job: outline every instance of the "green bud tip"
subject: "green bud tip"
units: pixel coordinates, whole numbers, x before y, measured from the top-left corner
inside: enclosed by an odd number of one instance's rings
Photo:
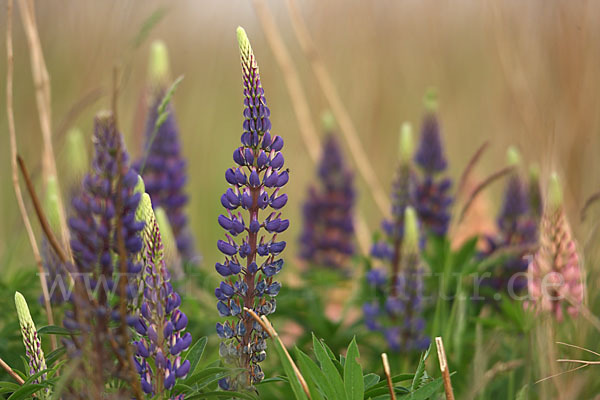
[[[152,43],[150,51],[149,68],[149,79],[152,84],[163,85],[168,81],[170,72],[169,69],[169,65],[168,50],[166,45],[162,40],[157,40]]]
[[[540,171],[539,165],[538,165],[535,163],[534,163],[530,165],[529,170],[529,174],[530,180],[535,181],[535,182],[539,181]]]
[[[404,252],[419,252],[419,232],[417,216],[415,211],[413,207],[408,206],[405,211],[404,227],[404,231],[403,248]]]
[[[237,31],[237,38],[239,46],[240,51],[243,58],[247,59],[252,53],[252,48],[249,40],[245,30],[240,26],[238,26]]]
[[[507,150],[507,162],[509,166],[517,166],[519,165],[521,161],[521,157],[519,152],[517,148],[513,146],[510,146]]]
[[[549,180],[548,189],[548,206],[552,209],[557,209],[561,207],[563,203],[563,193],[561,185],[557,173],[552,173]]]
[[[18,318],[21,326],[23,328],[27,327],[29,329],[33,328],[35,331],[35,325],[33,321],[26,301],[24,297],[18,290],[15,294],[15,302],[17,313]]]
[[[67,134],[67,155],[69,170],[73,171],[77,174],[83,174],[88,168],[88,156],[87,149],[82,132],[76,128],[71,128]]]
[[[323,129],[325,132],[329,132],[333,131],[336,127],[336,120],[332,112],[328,110],[323,113],[321,117],[321,121]]]
[[[427,90],[424,97],[424,105],[427,111],[427,112],[434,113],[437,111],[438,107],[437,91],[432,87]]]
[[[52,175],[48,177],[44,201],[44,208],[49,222],[52,229],[55,230],[59,229],[60,225],[59,202],[59,189],[57,180],[55,176]]]
[[[139,174],[138,176],[138,180],[136,185],[134,189],[134,193],[145,193],[145,185],[143,179]]]
[[[151,227],[155,218],[150,197],[147,193],[143,193],[137,208],[136,213],[136,219],[139,221],[144,221],[147,229],[151,229]]]
[[[399,152],[400,160],[405,163],[409,162],[411,160],[414,150],[413,132],[412,125],[408,122],[404,122],[401,127],[400,133],[399,144]]]

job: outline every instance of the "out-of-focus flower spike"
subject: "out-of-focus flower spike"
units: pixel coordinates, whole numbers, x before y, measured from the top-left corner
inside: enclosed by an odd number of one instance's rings
[[[46,190],[44,198],[44,209],[50,226],[53,231],[57,231],[60,227],[59,204],[59,192],[60,190],[55,176],[49,176],[47,182]]]
[[[530,210],[532,214],[538,221],[541,216],[543,208],[543,201],[541,191],[539,175],[540,176],[539,166],[536,164],[531,164],[529,168],[529,204]]]
[[[331,132],[335,130],[337,126],[336,120],[334,115],[331,111],[327,110],[321,115],[321,122],[322,128],[324,132]]]
[[[425,94],[423,99],[423,103],[425,108],[428,113],[436,113],[438,109],[438,97],[436,89],[432,87],[428,88]]]
[[[401,162],[405,164],[410,162],[413,156],[414,152],[414,138],[412,125],[408,122],[404,122],[401,127],[399,145],[399,157]]]
[[[86,144],[82,131],[76,128],[73,128],[68,131],[66,138],[66,159],[68,163],[68,168],[66,169],[69,173],[70,178],[74,180],[79,180],[88,171],[89,165],[89,158]]]
[[[408,206],[405,211],[405,218],[404,222],[405,226],[404,231],[404,237],[402,246],[402,250],[403,254],[419,254],[419,243],[420,239],[419,232],[417,216],[414,208]]]
[[[41,341],[38,336],[37,331],[26,301],[20,292],[15,292],[15,303],[20,326],[27,357],[29,361],[29,365],[30,369],[29,374],[32,375],[47,369],[44,353],[41,345]],[[33,382],[35,383],[40,383],[46,379],[46,374],[44,374]]]
[[[573,318],[579,313],[579,305],[583,302],[585,289],[582,268],[577,249],[563,205],[563,192],[557,174],[551,175],[548,185],[547,202],[542,217],[540,231],[540,245],[528,268],[528,287],[530,296],[532,300],[528,305],[539,311],[551,312],[559,322],[564,319],[563,307]]]
[[[168,85],[170,77],[169,59],[167,45],[161,40],[156,40],[151,44],[150,55],[150,60],[148,66],[148,79],[153,88],[162,89]]]
[[[516,147],[512,146],[510,146],[507,150],[507,165],[516,167],[521,164],[521,157],[520,153]]]

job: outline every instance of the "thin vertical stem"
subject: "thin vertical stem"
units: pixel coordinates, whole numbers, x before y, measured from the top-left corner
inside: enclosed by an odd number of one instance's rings
[[[0,358],[0,367],[1,367],[22,386],[25,383],[23,379],[16,373],[12,369],[6,362]],[[10,4],[11,0],[9,0]]]
[[[295,66],[278,29],[272,14],[263,0],[253,0],[254,7],[269,45],[282,72],[283,76],[297,121],[303,142],[313,164],[318,165],[321,146],[316,127],[311,117],[308,100],[301,83],[298,72]],[[366,221],[360,212],[356,211],[354,215],[356,222],[356,237],[363,254],[369,254],[371,235]]]
[[[301,16],[294,0],[287,0],[294,32],[309,62],[334,115],[338,121],[343,135],[348,145],[357,167],[382,215],[389,216],[390,210],[390,203],[368,158],[360,141],[357,130],[353,123],[347,110],[331,78],[320,57],[304,21]]]
[[[453,400],[455,399],[452,386],[450,375],[448,368],[447,360],[445,350],[443,343],[442,337],[436,337],[435,340],[437,351],[440,368],[442,375],[444,386],[446,400]]]
[[[13,4],[12,0],[8,0],[7,5],[7,24],[6,39],[7,59],[6,102],[10,140],[11,154],[12,181],[19,209],[29,240],[37,267],[44,300],[44,303],[48,324],[54,325],[54,320],[52,312],[46,279],[46,275],[43,268],[41,256],[25,205],[19,182],[17,162],[17,146],[13,104],[13,72],[14,68],[13,61],[14,57],[13,53],[12,32],[12,16]],[[53,350],[57,348],[57,341],[55,336],[51,334],[51,345]]]
[[[390,369],[388,358],[386,353],[382,353],[381,356],[384,369],[384,371],[386,378],[391,400],[396,400],[396,397]]]

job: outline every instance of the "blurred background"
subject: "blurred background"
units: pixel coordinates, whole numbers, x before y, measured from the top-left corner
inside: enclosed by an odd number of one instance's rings
[[[397,137],[402,121],[411,121],[418,128],[423,111],[423,95],[430,86],[438,92],[440,117],[452,175],[456,180],[475,150],[487,139],[492,144],[475,173],[481,178],[504,165],[506,147],[516,144],[527,162],[539,162],[543,175],[556,168],[565,182],[568,207],[575,213],[599,186],[600,72],[600,3],[588,1],[420,1],[298,0],[298,5],[319,53],[356,126],[364,148],[383,186],[389,191],[397,158]],[[219,198],[227,186],[223,171],[232,164],[231,152],[239,143],[242,120],[241,80],[235,31],[238,24],[246,28],[261,68],[262,81],[272,113],[273,131],[286,139],[286,162],[292,173],[287,189],[290,200],[284,214],[293,222],[286,235],[289,259],[296,254],[296,240],[301,226],[300,207],[315,170],[303,143],[284,79],[250,1],[68,1],[36,1],[37,22],[51,82],[54,141],[60,173],[68,172],[69,162],[63,151],[66,128],[77,127],[91,138],[93,114],[110,106],[113,68],[118,65],[123,77],[118,106],[120,124],[132,156],[139,156],[142,121],[139,104],[145,85],[149,44],[154,39],[164,39],[170,51],[172,77],[185,76],[173,99],[188,162],[190,203],[188,209],[197,249],[204,255],[203,268],[214,274],[214,263],[220,259],[215,245],[222,232],[216,221],[221,209]],[[5,98],[0,96],[0,211],[0,270],[4,274],[35,268],[11,184]],[[16,6],[13,35],[15,55],[14,105],[19,149],[39,182],[41,139],[26,39]],[[295,37],[285,1],[267,1],[309,98],[311,116],[317,125],[328,104]],[[378,229],[381,216],[359,176],[359,205],[371,230]],[[494,185],[487,193],[495,213],[502,185]],[[4,49],[1,53],[0,75],[4,84],[6,64]],[[1,32],[5,31],[5,1],[1,1]],[[90,94],[104,94],[90,105]]]

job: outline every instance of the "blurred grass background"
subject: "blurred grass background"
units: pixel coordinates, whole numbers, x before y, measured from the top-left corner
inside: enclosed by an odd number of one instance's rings
[[[543,173],[556,168],[564,179],[569,207],[574,213],[597,187],[600,177],[598,154],[600,147],[600,73],[600,3],[588,1],[418,1],[300,0],[299,5],[320,53],[360,133],[363,145],[384,187],[389,191],[397,158],[397,134],[403,120],[419,126],[423,109],[422,98],[428,87],[434,86],[439,94],[440,114],[451,173],[456,179],[477,147],[487,139],[493,144],[477,170],[480,178],[503,166],[507,145],[517,145],[527,161],[540,163]],[[124,78],[119,101],[119,120],[131,154],[139,156],[139,99],[144,90],[150,40],[161,38],[169,45],[172,76],[186,76],[173,97],[189,169],[189,214],[197,248],[204,256],[203,266],[212,272],[217,259],[216,241],[223,234],[215,219],[221,211],[219,197],[226,187],[224,172],[231,164],[231,152],[238,145],[242,121],[241,80],[235,29],[239,24],[246,28],[261,68],[262,81],[272,113],[273,132],[286,138],[286,164],[291,170],[291,183],[286,187],[291,199],[285,213],[293,223],[285,238],[289,243],[287,259],[295,255],[297,235],[301,226],[300,207],[315,169],[305,151],[282,74],[267,43],[249,0],[162,1],[67,1],[36,2],[39,29],[52,86],[53,126],[56,131],[71,108],[93,89],[101,88],[106,95],[69,122],[91,136],[93,114],[110,106],[110,92],[113,66],[120,65]],[[4,273],[35,267],[11,186],[5,97],[0,98],[0,214],[0,270]],[[40,180],[41,135],[37,115],[27,47],[17,7],[14,28],[15,66],[14,97],[19,149]],[[313,118],[318,121],[328,105],[293,34],[285,1],[268,1],[298,70],[309,99]],[[378,229],[381,217],[359,177],[359,204],[372,230]],[[160,8],[166,13],[137,49],[132,45],[144,22]],[[63,150],[64,135],[53,137],[61,175],[68,176],[68,163]],[[495,204],[502,185],[495,185],[487,193]],[[6,62],[3,48],[0,65],[3,92]],[[5,29],[5,1],[2,1],[2,33]]]

